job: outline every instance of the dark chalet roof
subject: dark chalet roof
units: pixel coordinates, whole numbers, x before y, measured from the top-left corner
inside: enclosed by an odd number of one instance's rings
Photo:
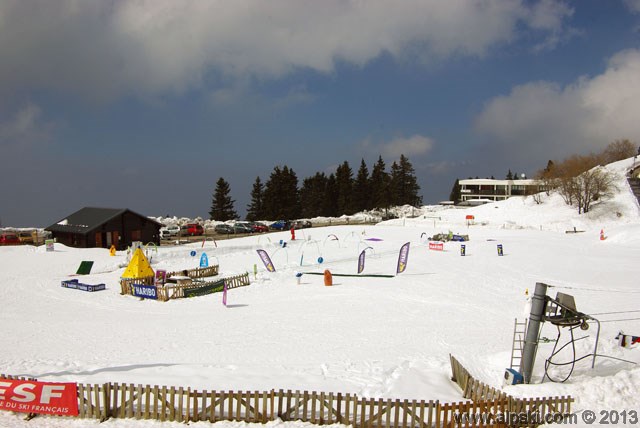
[[[116,217],[128,212],[141,217],[162,227],[162,224],[152,219],[127,209],[102,208],[90,207],[85,207],[44,229],[53,232],[65,232],[77,234],[86,234],[106,223]]]

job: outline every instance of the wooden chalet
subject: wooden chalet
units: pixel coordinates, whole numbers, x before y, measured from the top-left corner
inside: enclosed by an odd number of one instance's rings
[[[146,244],[150,242],[160,245],[160,235],[159,230],[163,225],[156,221],[127,209],[85,207],[46,228],[57,242],[71,247],[84,248],[90,248],[94,247],[109,248],[113,245],[119,250],[123,250],[130,246],[133,241],[140,241]]]

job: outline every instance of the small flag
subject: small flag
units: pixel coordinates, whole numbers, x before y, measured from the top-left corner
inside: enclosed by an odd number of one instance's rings
[[[408,260],[408,258],[410,242],[406,242],[401,248],[399,254],[397,268],[397,274],[404,272],[406,268]]]
[[[640,344],[640,337],[636,336],[628,335],[624,334],[620,331],[617,337],[616,335],[616,339],[618,339],[618,345],[627,348],[636,347],[634,346]]]
[[[271,272],[275,272],[275,268],[268,254],[265,250],[259,249],[260,250],[256,250],[261,259],[264,264],[267,271]]]

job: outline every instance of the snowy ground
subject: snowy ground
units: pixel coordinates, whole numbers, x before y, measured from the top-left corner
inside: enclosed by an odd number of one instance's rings
[[[460,389],[450,382],[449,353],[457,357],[476,378],[501,389],[504,370],[509,364],[514,318],[524,318],[525,290],[532,292],[537,281],[550,284],[549,296],[559,291],[574,295],[578,310],[588,314],[626,312],[594,316],[603,321],[597,353],[640,363],[640,349],[621,349],[614,338],[619,331],[640,336],[640,309],[637,262],[640,257],[640,220],[638,205],[621,178],[619,192],[612,200],[596,205],[591,213],[581,216],[553,195],[538,206],[531,198],[519,198],[465,210],[426,206],[417,218],[403,218],[371,226],[337,226],[299,230],[293,242],[288,232],[188,245],[162,247],[150,253],[153,269],[179,270],[198,266],[201,253],[206,252],[211,263],[219,263],[221,276],[251,272],[252,285],[230,291],[226,308],[219,294],[160,303],[120,295],[119,278],[128,263],[125,251],[111,258],[105,249],[75,249],[56,244],[54,252],[46,252],[44,247],[0,247],[1,350],[0,373],[34,377],[41,380],[91,383],[118,382],[183,386],[199,389],[242,390],[296,389],[356,393],[360,396],[461,401]],[[554,344],[542,344],[537,355],[534,384],[503,388],[513,396],[574,396],[574,410],[640,410],[640,368],[632,363],[601,357],[592,370],[590,357],[578,363],[571,378],[565,383],[542,382],[544,363]],[[399,248],[406,242],[411,242],[407,271],[392,278],[334,277],[334,287],[323,286],[323,276],[306,274],[298,285],[295,272],[356,273],[358,254],[368,246],[364,274],[395,274]],[[23,423],[23,415],[0,411],[0,426],[28,427],[94,426],[97,421],[72,421],[41,417]],[[82,260],[94,260],[93,272],[81,282],[107,284],[107,290],[91,293],[62,288],[59,281],[70,278]],[[443,252],[429,251],[426,237],[449,231],[470,235],[465,257],[460,256],[460,243],[446,242]],[[589,329],[587,338],[577,342],[577,357],[593,351],[596,328]],[[172,426],[177,424],[110,419],[105,426]],[[269,251],[277,271],[269,274],[255,252],[257,248]],[[556,328],[545,323],[541,336],[556,339]],[[287,428],[305,424],[274,422],[269,425]],[[466,225],[466,214],[474,214],[475,225]],[[504,257],[497,256],[496,244],[503,244]],[[561,377],[567,369],[551,371],[553,376]],[[241,423],[220,423],[226,427],[241,427]],[[622,171],[625,164],[617,163],[611,168]],[[584,233],[565,234],[574,227]],[[598,239],[602,228],[608,239]]]

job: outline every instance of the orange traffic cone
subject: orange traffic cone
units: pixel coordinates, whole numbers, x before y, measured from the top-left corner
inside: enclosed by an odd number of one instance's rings
[[[325,270],[324,273],[324,285],[327,286],[332,286],[332,275],[330,271],[329,270]]]

